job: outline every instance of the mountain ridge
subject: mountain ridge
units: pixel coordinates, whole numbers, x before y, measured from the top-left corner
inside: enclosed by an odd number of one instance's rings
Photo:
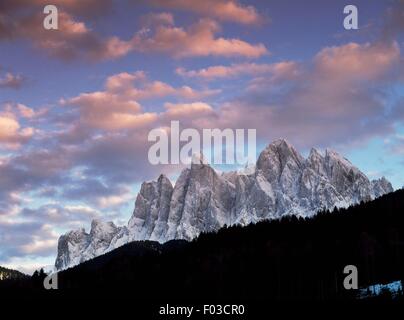
[[[111,292],[115,294],[133,299],[136,294],[139,300],[166,300],[168,296],[178,299],[191,297],[203,301],[210,298],[250,300],[261,299],[266,301],[293,300],[315,301],[324,300],[357,300],[358,290],[346,290],[343,285],[346,275],[343,268],[347,265],[355,265],[359,271],[358,288],[365,288],[377,283],[387,283],[404,279],[404,232],[404,190],[398,190],[372,201],[361,203],[348,208],[322,211],[311,217],[284,216],[280,219],[261,221],[244,227],[236,225],[222,228],[216,232],[202,233],[194,241],[174,240],[161,244],[150,241],[135,241],[59,273],[60,288],[87,290],[85,294],[104,296]]]
[[[369,201],[394,190],[386,178],[370,181],[363,173],[346,159],[333,150],[327,149],[324,155],[313,148],[306,159],[285,139],[278,139],[266,147],[261,153],[254,168],[250,167],[243,171],[236,171],[219,174],[208,164],[203,161],[193,161],[190,167],[183,170],[174,186],[166,176],[162,175],[155,181],[144,182],[136,199],[134,212],[127,225],[119,227],[112,223],[94,220],[89,234],[83,229],[69,232],[59,238],[55,267],[59,270],[81,263],[132,241],[150,240],[162,243],[175,239],[193,240],[202,232],[216,231],[225,225],[246,225],[264,220],[275,219],[288,215],[308,217],[323,209],[344,208],[362,201]]]

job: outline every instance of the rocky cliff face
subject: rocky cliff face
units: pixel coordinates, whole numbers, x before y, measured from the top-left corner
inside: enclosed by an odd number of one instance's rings
[[[347,160],[334,151],[327,149],[324,155],[313,148],[306,160],[286,140],[277,140],[268,146],[260,155],[255,166],[242,171],[219,174],[200,158],[194,159],[191,167],[184,170],[173,187],[168,178],[162,175],[155,181],[143,183],[136,200],[134,212],[127,227],[117,227],[112,223],[93,221],[89,235],[83,229],[70,232],[59,238],[58,253],[55,265],[58,270],[77,264],[114,249],[130,241],[143,240],[151,240],[162,242],[174,239],[182,239],[191,240],[203,232],[215,231],[225,225],[239,224],[244,225],[266,219],[272,219],[292,214],[307,217],[322,209],[332,209],[336,207],[346,207],[361,201],[367,201],[393,191],[392,185],[384,178],[371,181]]]
[[[58,253],[55,265],[56,269],[61,269],[71,265],[75,265],[107,252],[111,246],[113,239],[115,244],[118,242],[114,239],[127,227],[116,227],[113,222],[103,222],[99,220],[92,220],[91,229],[88,235],[83,228],[78,230],[68,232],[60,237],[58,243]]]

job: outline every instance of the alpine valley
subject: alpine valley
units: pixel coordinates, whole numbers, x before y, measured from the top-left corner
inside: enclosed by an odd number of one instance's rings
[[[190,167],[183,170],[174,186],[166,176],[160,175],[157,181],[144,182],[137,197],[133,214],[126,226],[117,226],[112,222],[93,220],[89,234],[84,228],[66,233],[59,238],[57,258],[55,264],[56,269],[60,270],[68,268],[113,250],[133,241],[148,240],[164,243],[176,239],[193,240],[202,233],[215,232],[225,226],[237,225],[244,226],[264,220],[278,219],[287,216],[310,217],[322,210],[332,210],[336,208],[346,208],[352,205],[372,200],[393,191],[392,185],[384,178],[370,181],[368,177],[346,159],[334,151],[327,149],[323,154],[313,148],[306,159],[286,140],[280,139],[273,142],[262,151],[255,166],[234,172],[218,173],[200,157],[194,159]]]

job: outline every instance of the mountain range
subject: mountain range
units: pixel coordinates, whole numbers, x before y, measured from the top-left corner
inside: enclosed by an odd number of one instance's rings
[[[215,232],[224,226],[237,225],[244,226],[264,220],[278,219],[284,216],[293,215],[301,217],[309,217],[321,210],[331,210],[369,201],[393,191],[391,183],[386,179],[371,180],[350,162],[335,151],[327,149],[324,154],[313,148],[306,159],[289,143],[283,139],[279,139],[267,146],[259,155],[256,165],[242,170],[223,173],[217,172],[200,157],[194,158],[190,167],[183,170],[174,186],[166,176],[160,175],[156,181],[144,182],[136,199],[134,212],[126,226],[117,226],[112,222],[93,220],[89,234],[83,228],[66,233],[59,238],[57,257],[55,263],[56,269],[61,270],[81,263],[110,251],[132,241],[149,240],[162,243],[175,239],[193,240],[202,232]]]
[[[404,292],[396,285],[404,280],[404,190],[398,190],[371,201],[363,202],[345,209],[322,210],[310,217],[304,218],[290,215],[277,219],[267,220],[246,226],[236,225],[222,228],[214,233],[202,233],[194,241],[172,240],[161,244],[154,241],[133,241],[100,256],[58,273],[58,286],[65,293],[70,293],[76,300],[78,294],[85,299],[109,299],[139,301],[141,305],[159,305],[170,299],[195,303],[211,300],[242,301],[247,304],[251,301],[260,301],[261,305],[268,307],[263,301],[271,301],[275,306],[280,302],[356,301],[361,303],[365,300],[372,303],[378,300],[404,302]],[[358,290],[346,290],[344,285],[347,274],[343,271],[347,265],[354,265],[358,271]],[[43,290],[42,282],[33,279],[23,282],[22,287]],[[394,295],[382,289],[395,283],[396,291]]]

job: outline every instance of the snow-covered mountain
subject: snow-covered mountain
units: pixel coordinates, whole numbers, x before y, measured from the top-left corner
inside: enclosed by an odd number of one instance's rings
[[[117,227],[112,222],[92,221],[90,233],[86,233],[84,229],[69,232],[59,238],[56,269],[63,269],[77,264],[112,250],[128,242],[139,240],[154,240],[162,243],[174,239],[183,239],[190,240],[196,237],[202,232],[216,231],[223,226],[237,224],[245,225],[267,219],[277,218],[287,215],[311,216],[321,209],[332,209],[336,207],[347,207],[362,201],[368,201],[393,191],[392,185],[384,178],[371,181],[363,173],[335,151],[327,150],[322,154],[313,148],[306,160],[287,141],[280,139],[272,143],[260,154],[255,167],[240,171],[219,174],[200,158],[194,158],[190,168],[185,169],[173,186],[168,178],[162,175],[155,181],[143,183],[137,197],[133,214],[127,226]]]

